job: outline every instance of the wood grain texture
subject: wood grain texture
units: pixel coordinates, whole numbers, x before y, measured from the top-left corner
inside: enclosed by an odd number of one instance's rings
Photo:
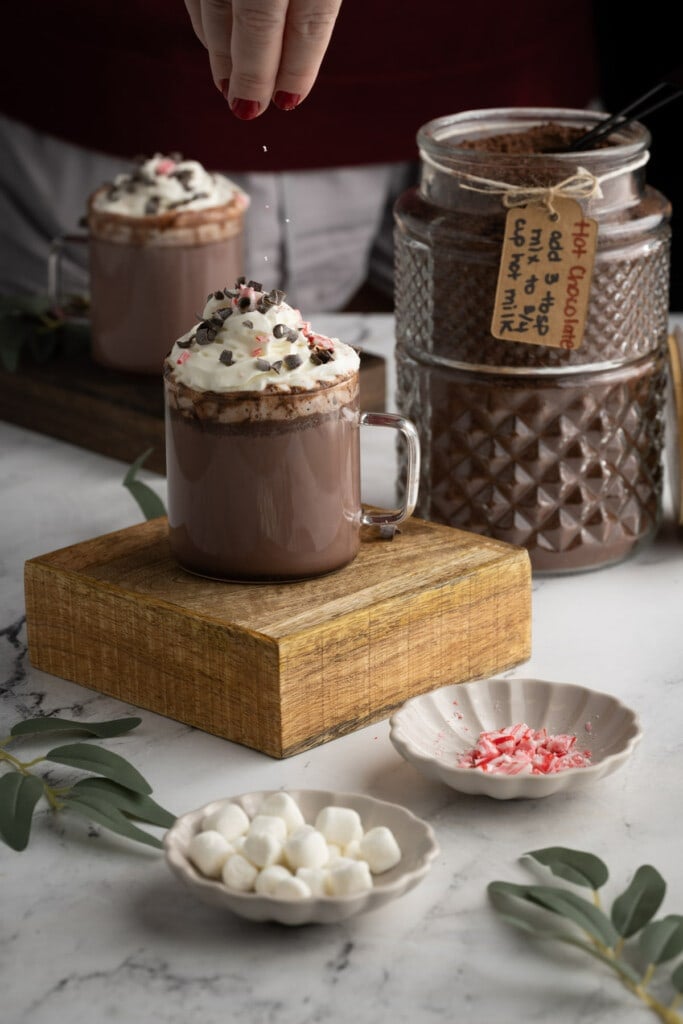
[[[504,543],[416,519],[408,521],[393,541],[380,540],[375,531],[366,530],[357,561],[337,572],[315,580],[275,585],[228,584],[192,576],[178,567],[169,553],[166,520],[162,518],[32,559],[24,566],[29,654],[35,667],[279,758],[288,756],[385,717],[410,697],[446,684],[494,674],[529,658],[531,639],[531,574],[527,552]]]
[[[6,421],[126,462],[131,463],[148,448],[152,449],[144,468],[164,475],[165,463],[163,390],[162,377],[123,373],[101,367],[85,352],[69,358],[56,357],[45,363],[22,362],[16,374],[0,369],[0,386],[3,396],[0,417]],[[362,352],[360,375],[361,408],[365,411],[384,411],[386,402],[386,365],[383,357]]]

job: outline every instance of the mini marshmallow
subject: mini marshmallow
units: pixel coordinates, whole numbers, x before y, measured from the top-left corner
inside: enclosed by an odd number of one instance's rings
[[[342,848],[354,839],[361,840],[363,833],[362,823],[358,812],[350,808],[331,806],[326,806],[318,814],[314,826],[324,835],[328,842],[337,844]]]
[[[202,831],[213,830],[217,831],[230,842],[239,836],[245,834],[249,827],[249,819],[246,813],[239,805],[227,802],[209,814],[205,815],[201,825]]]
[[[296,801],[286,792],[280,791],[271,794],[264,800],[259,809],[259,814],[264,815],[276,816],[282,818],[285,822],[288,834],[294,831],[305,823],[304,817]]]
[[[232,890],[244,892],[252,890],[258,875],[258,869],[240,854],[232,854],[225,862],[222,872],[222,879],[225,885]]]
[[[328,871],[323,868],[312,868],[302,867],[297,869],[296,873],[296,877],[302,880],[309,887],[312,896],[323,896],[328,895]]]
[[[224,836],[214,830],[198,832],[193,836],[188,845],[187,856],[202,874],[210,878],[216,878],[220,877],[223,866],[228,858],[233,852],[233,848]]]
[[[329,856],[327,843],[323,834],[311,825],[304,825],[291,834],[285,843],[284,854],[286,860],[292,868],[296,870],[301,867],[319,868],[327,864]]]
[[[277,898],[291,900],[296,900],[309,898],[312,894],[308,885],[300,878],[290,875],[287,879],[284,878],[277,882],[272,895]]]
[[[275,864],[265,868],[259,873],[256,879],[254,888],[256,892],[262,895],[273,895],[276,884],[284,878],[291,878],[291,873],[284,866]]]
[[[235,853],[243,853],[244,845],[246,841],[246,835],[242,835],[234,839],[231,844]]]
[[[281,817],[270,815],[265,815],[257,814],[250,822],[248,831],[248,835],[269,834],[283,843],[287,836],[287,830],[285,822]]]
[[[332,843],[328,843],[328,864],[338,859],[342,856],[342,850],[340,846],[336,844]]]
[[[269,832],[263,832],[249,833],[246,838],[241,851],[241,855],[258,868],[265,868],[275,864],[280,860],[283,850],[283,844],[281,840]]]
[[[331,895],[336,896],[350,895],[362,892],[372,888],[373,883],[368,864],[364,861],[340,861],[331,868],[328,874],[328,890]]]
[[[354,839],[344,847],[342,852],[344,857],[355,860],[360,858],[360,840]]]
[[[401,850],[391,830],[384,826],[378,826],[369,830],[360,841],[360,856],[368,863],[370,870],[374,874],[379,874],[397,865],[401,859]]]

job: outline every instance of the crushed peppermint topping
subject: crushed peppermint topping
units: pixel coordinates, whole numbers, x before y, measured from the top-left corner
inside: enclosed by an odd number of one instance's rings
[[[549,734],[545,728],[536,731],[523,722],[498,730],[481,732],[475,745],[458,758],[458,767],[475,768],[490,774],[516,775],[521,774],[552,774],[571,768],[588,767],[591,763],[591,751],[576,749],[577,736],[572,734]]]

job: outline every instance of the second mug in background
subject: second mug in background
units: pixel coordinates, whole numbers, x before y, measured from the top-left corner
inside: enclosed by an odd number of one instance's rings
[[[244,215],[250,201],[244,192],[225,176],[209,173],[196,162],[159,154],[141,162],[131,174],[119,174],[114,182],[102,185],[87,199],[87,236],[68,236],[54,241],[48,263],[48,291],[53,300],[59,297],[61,252],[66,243],[88,244],[90,280],[90,312],[93,359],[102,366],[130,373],[159,374],[171,338],[179,336],[197,316],[198,295],[202,304],[217,281],[230,282],[243,273],[243,245]]]

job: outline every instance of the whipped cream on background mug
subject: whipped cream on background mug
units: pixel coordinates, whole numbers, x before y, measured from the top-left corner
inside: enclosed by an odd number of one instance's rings
[[[216,579],[274,581],[303,579],[328,573],[353,561],[360,549],[360,525],[395,525],[410,516],[416,503],[419,472],[419,446],[414,425],[399,415],[359,412],[359,355],[350,345],[317,333],[279,290],[265,291],[260,283],[241,278],[233,289],[218,290],[208,298],[201,321],[176,340],[164,363],[169,533],[172,554],[186,570]],[[369,513],[362,509],[360,490],[360,425],[390,426],[403,434],[408,454],[404,505],[397,510]]]
[[[92,355],[99,364],[123,371],[158,374],[168,349],[168,339],[178,335],[197,314],[197,295],[205,297],[217,280],[232,281],[243,272],[243,223],[249,200],[246,194],[228,178],[207,171],[199,162],[158,154],[149,159],[142,159],[132,173],[122,173],[95,191],[88,199],[87,216],[89,254]],[[50,259],[48,291],[58,293],[59,259],[63,240],[56,240]]]

